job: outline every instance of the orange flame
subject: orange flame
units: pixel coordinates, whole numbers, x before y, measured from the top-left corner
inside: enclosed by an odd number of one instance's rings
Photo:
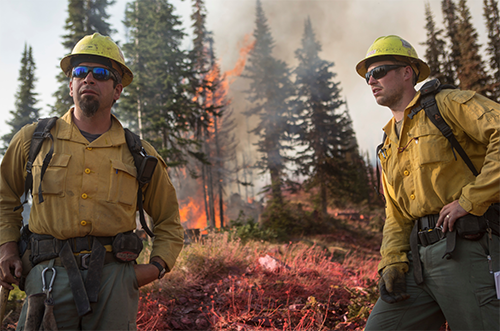
[[[204,106],[208,108],[212,106],[216,107],[229,104],[231,100],[227,100],[227,96],[230,84],[243,72],[249,52],[254,48],[255,42],[250,40],[251,34],[248,34],[240,44],[240,55],[233,69],[226,71],[221,77],[220,72],[220,65],[216,63],[206,75],[204,78],[210,85],[217,83],[219,84],[216,90],[212,92],[208,87],[204,92],[204,88],[199,88],[196,94],[193,98],[193,102],[199,100],[200,96],[205,92],[205,98],[203,101]],[[183,200],[179,200],[181,222],[188,228],[204,229],[208,226],[203,192],[203,183],[199,182],[197,192],[193,195]],[[216,227],[220,227],[220,215],[218,199],[217,197],[214,202],[215,208]],[[222,119],[217,117],[218,125],[221,125]],[[208,129],[212,131],[213,127]],[[227,220],[223,221],[227,224]]]
[[[252,51],[255,45],[255,40],[251,41],[250,40],[251,34],[250,34],[245,35],[245,36],[239,51],[240,55],[239,59],[237,60],[236,64],[233,69],[225,72],[224,74],[226,77],[229,76],[237,77],[241,75],[246,64],[247,58],[248,55],[250,51]]]
[[[192,197],[188,197],[185,201],[180,202],[181,207],[179,211],[180,211],[181,222],[186,224],[186,228],[192,228],[203,229],[207,227],[207,223],[206,216],[204,210],[203,198],[200,200]]]

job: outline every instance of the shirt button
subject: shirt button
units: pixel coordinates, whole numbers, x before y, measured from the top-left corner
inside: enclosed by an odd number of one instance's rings
[[[413,194],[411,194],[410,197],[410,199],[414,200],[415,199],[415,195]]]
[[[87,150],[91,151],[92,149],[92,147],[86,147]]]
[[[80,196],[84,199],[87,199],[88,197],[89,196],[85,193],[84,193]]]
[[[90,174],[91,172],[92,171],[88,168],[86,168],[85,171],[86,174]]]
[[[405,170],[404,173],[405,176],[409,176],[409,174],[410,174],[408,170]]]
[[[84,220],[83,220],[79,223],[83,226],[86,226],[87,224],[88,223]]]

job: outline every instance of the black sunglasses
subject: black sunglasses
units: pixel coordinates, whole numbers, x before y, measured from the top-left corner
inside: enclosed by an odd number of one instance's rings
[[[72,73],[72,77],[74,77],[82,79],[86,77],[91,71],[94,79],[101,81],[106,81],[110,79],[117,80],[116,76],[111,70],[101,67],[79,66],[73,68]]]
[[[385,76],[389,71],[402,67],[406,67],[408,65],[404,65],[400,64],[398,65],[382,65],[375,68],[365,74],[366,82],[369,83],[370,77],[374,76],[372,77],[375,79],[379,79]]]

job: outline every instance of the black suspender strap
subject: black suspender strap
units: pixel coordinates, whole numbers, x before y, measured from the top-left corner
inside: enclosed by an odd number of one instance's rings
[[[385,205],[386,203],[385,198],[383,194],[380,193],[381,179],[381,172],[382,170],[380,165],[379,164],[380,160],[376,160],[376,167],[377,185],[375,188],[377,192],[377,195],[382,197],[382,199],[384,202]],[[383,136],[382,143],[377,146],[376,151],[376,156],[379,157],[379,154],[382,153],[382,156],[385,157],[385,151],[382,149],[384,145],[385,141],[388,135],[384,132]]]
[[[18,206],[14,208],[14,212],[21,208],[24,204],[28,202],[28,193],[32,190],[33,182],[33,177],[32,173],[33,163],[36,157],[40,151],[44,141],[46,138],[50,138],[52,142],[51,148],[44,158],[41,173],[40,185],[38,189],[39,195],[39,203],[43,202],[42,190],[41,186],[43,177],[52,157],[54,148],[53,145],[53,138],[50,131],[55,125],[58,117],[48,118],[40,119],[32,137],[26,168],[27,173],[24,190],[24,201]]]
[[[24,204],[28,202],[28,194],[33,188],[33,176],[32,172],[33,164],[42,147],[43,143],[46,138],[50,138],[52,143],[49,151],[45,156],[42,165],[40,176],[40,184],[38,188],[39,203],[44,202],[42,187],[43,178],[52,158],[54,150],[54,142],[53,137],[50,132],[55,125],[58,117],[47,118],[39,119],[32,137],[26,168],[27,173],[24,188],[24,201],[18,206],[14,208],[14,212],[21,208]],[[134,163],[137,170],[137,179],[139,186],[137,197],[137,205],[140,216],[140,222],[143,228],[150,237],[154,237],[153,233],[148,227],[145,220],[142,197],[142,188],[150,182],[158,161],[156,157],[148,155],[143,147],[139,136],[124,128],[127,145],[134,159]]]
[[[143,208],[142,187],[150,181],[155,168],[158,161],[155,157],[147,155],[147,154],[143,147],[139,136],[135,134],[128,129],[125,128],[125,137],[130,151],[134,159],[137,170],[137,179],[139,184],[139,188],[137,194],[137,205],[139,213],[141,226],[150,237],[153,238],[154,234],[149,228],[145,220],[144,212]]]
[[[452,149],[456,150],[469,168],[475,177],[479,174],[475,168],[472,162],[454,135],[449,125],[445,122],[440,113],[438,107],[436,103],[434,94],[430,94],[422,97],[421,104],[427,116],[430,120],[442,133],[445,137],[451,143]]]

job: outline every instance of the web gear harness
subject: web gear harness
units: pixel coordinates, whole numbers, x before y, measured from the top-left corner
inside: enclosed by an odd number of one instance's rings
[[[47,118],[39,119],[38,123],[32,137],[28,161],[26,167],[27,174],[24,189],[24,201],[13,210],[15,211],[22,207],[28,200],[28,193],[33,190],[33,176],[32,171],[33,163],[39,153],[44,142],[47,138],[51,140],[51,147],[49,151],[45,156],[43,161],[40,178],[40,184],[38,188],[39,203],[43,202],[42,182],[44,175],[51,160],[54,150],[53,137],[50,131],[55,125],[58,117]],[[148,155],[143,147],[139,136],[126,128],[124,128],[125,136],[128,147],[134,159],[134,163],[137,169],[137,180],[139,184],[137,195],[137,205],[139,212],[141,226],[152,239],[155,235],[149,228],[145,220],[143,207],[142,190],[143,186],[150,182],[158,161],[156,157]]]
[[[446,246],[446,250],[443,258],[451,258],[451,255],[455,249],[457,233],[460,237],[471,240],[479,240],[487,231],[490,237],[492,233],[498,236],[500,231],[499,217],[500,209],[500,203],[495,203],[490,206],[486,213],[482,216],[467,215],[457,220],[455,231],[449,231],[445,234],[439,231],[435,231],[435,225],[437,222],[439,215],[427,215],[416,220],[415,225],[410,236],[410,248],[416,258],[414,258],[414,275],[417,284],[423,284],[423,276],[421,263],[418,257],[418,242],[425,246],[432,244],[446,237],[447,241]],[[429,119],[440,131],[450,143],[456,161],[457,159],[455,152],[456,150],[475,177],[479,174],[472,162],[454,135],[452,129],[445,121],[441,115],[434,96],[443,89],[455,89],[456,87],[448,84],[442,85],[438,79],[434,79],[425,83],[420,90],[420,105],[412,110],[408,116],[411,120],[419,112],[423,109]],[[381,144],[377,146],[377,155],[384,153],[383,146],[387,137],[385,132]],[[377,161],[377,193],[380,194],[380,171],[379,164]],[[487,255],[491,259],[488,248],[484,247]],[[426,230],[419,231],[419,224]]]

